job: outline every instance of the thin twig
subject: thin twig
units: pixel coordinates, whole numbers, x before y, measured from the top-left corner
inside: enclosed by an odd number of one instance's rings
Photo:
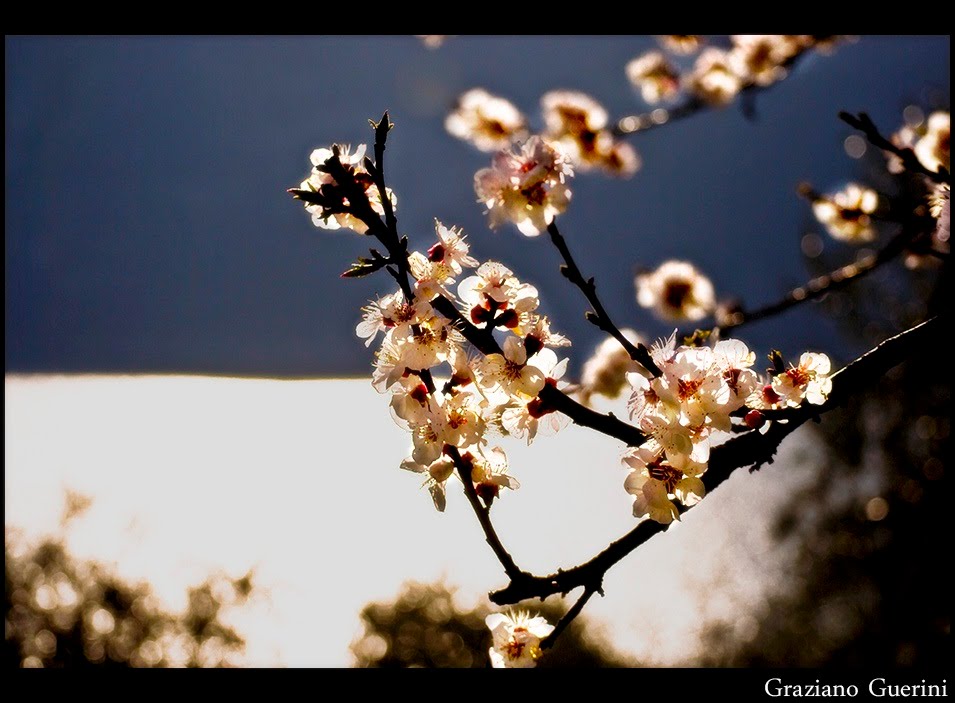
[[[585,587],[584,592],[571,608],[564,615],[557,624],[552,632],[540,644],[541,649],[548,649],[554,646],[557,639],[574,620],[580,613],[594,593],[598,592],[597,588]]]
[[[491,520],[488,507],[482,504],[473,484],[471,473],[472,467],[465,462],[457,448],[449,446],[445,451],[454,463],[464,486],[464,491],[473,510],[478,519],[484,533],[486,541],[503,567],[506,574],[512,581],[520,582],[529,575],[518,567],[498,536]]]
[[[587,313],[586,318],[597,327],[612,336],[624,347],[631,359],[642,365],[654,376],[658,376],[662,373],[653,360],[646,346],[641,343],[635,345],[627,339],[613,322],[597,296],[594,278],[584,278],[554,220],[547,227],[551,240],[561,255],[565,263],[559,270],[567,279],[581,290],[594,310]]]
[[[840,267],[828,273],[815,277],[805,284],[789,291],[778,301],[749,311],[739,310],[732,313],[716,328],[721,332],[740,327],[746,324],[778,314],[803,303],[813,300],[858,280],[899,256],[906,248],[913,238],[910,232],[904,230],[891,239],[878,253],[869,255],[857,262]]]
[[[747,466],[758,466],[771,462],[781,442],[802,424],[840,405],[850,396],[908,357],[920,347],[926,348],[942,326],[943,317],[935,317],[889,339],[867,352],[832,376],[832,390],[825,404],[817,406],[804,405],[787,412],[788,423],[775,422],[764,435],[754,431],[734,438],[711,450],[708,468],[704,476],[709,493],[725,481],[735,469]],[[532,598],[544,598],[557,593],[566,593],[580,586],[598,588],[608,570],[654,536],[666,530],[668,526],[649,520],[644,520],[589,561],[569,569],[545,576],[524,577],[489,595],[491,601],[501,606]],[[681,515],[692,508],[679,506]]]

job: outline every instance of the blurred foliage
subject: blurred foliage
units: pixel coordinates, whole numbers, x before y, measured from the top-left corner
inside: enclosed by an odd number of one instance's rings
[[[228,608],[245,603],[253,589],[251,574],[235,579],[216,574],[188,590],[188,605],[183,613],[166,612],[146,584],[128,583],[101,564],[79,560],[70,555],[61,536],[49,537],[29,548],[15,542],[8,532],[5,549],[5,634],[4,662],[7,667],[225,667],[244,650],[244,639],[222,619]],[[89,499],[69,493],[62,528],[89,506]]]
[[[952,658],[950,603],[944,594],[953,592],[949,567],[951,516],[948,510],[951,397],[951,379],[944,367],[944,339],[938,347],[897,367],[848,402],[847,407],[828,413],[816,430],[829,450],[816,482],[794,494],[786,510],[776,517],[775,532],[779,542],[796,548],[790,577],[747,624],[721,621],[705,631],[700,664],[714,666],[924,668],[947,668]],[[824,299],[822,304],[847,336],[874,344],[930,316],[947,312],[952,293],[949,263],[908,255],[905,266],[889,267]],[[922,180],[885,173],[882,153],[874,152],[867,179],[890,196],[892,211],[917,213],[925,209],[926,189]],[[807,261],[814,272],[834,267],[835,259]],[[846,254],[828,243],[835,258]]]
[[[414,667],[437,668],[485,668],[490,666],[488,652],[491,645],[491,633],[485,623],[486,616],[493,611],[482,604],[468,609],[455,603],[455,590],[442,582],[430,584],[406,582],[394,601],[370,603],[359,614],[365,631],[351,646],[356,666],[366,668],[395,668]],[[567,629],[539,661],[538,667],[564,667],[587,668],[632,666],[637,665],[613,649],[599,630],[588,623],[586,617],[580,615]],[[524,609],[544,617],[554,625],[568,608],[563,601],[550,600],[543,603],[536,601],[516,606],[515,610]]]

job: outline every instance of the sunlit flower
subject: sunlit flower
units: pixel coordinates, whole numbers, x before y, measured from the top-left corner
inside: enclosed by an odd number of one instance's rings
[[[725,412],[731,412],[745,405],[746,400],[756,389],[759,383],[759,379],[756,373],[751,368],[755,362],[755,354],[741,341],[733,339],[719,341],[713,348],[714,359],[730,392],[725,405]]]
[[[651,51],[631,60],[626,66],[626,75],[631,84],[640,89],[642,97],[647,103],[654,104],[663,100],[671,98],[679,92],[679,75],[661,51]]]
[[[876,238],[876,232],[871,216],[879,206],[879,197],[876,192],[853,183],[848,185],[841,191],[815,200],[812,204],[813,212],[818,221],[825,226],[830,235],[837,239],[852,243],[870,242]]]
[[[695,95],[705,102],[718,106],[727,104],[738,94],[742,87],[742,81],[731,65],[728,52],[710,46],[698,56],[692,72],[686,77],[685,86]]]
[[[653,520],[662,524],[669,524],[675,519],[679,519],[679,513],[672,499],[678,499],[686,506],[691,506],[697,503],[703,498],[705,491],[702,481],[698,476],[690,476],[672,466],[663,456],[658,445],[653,442],[649,442],[642,446],[628,450],[622,459],[623,463],[631,469],[625,481],[625,490],[634,496],[633,513],[635,517],[649,516]]]
[[[786,77],[786,70],[783,65],[801,50],[800,42],[796,37],[788,35],[732,35],[734,46],[729,55],[729,61],[735,73],[751,82],[764,87]]]
[[[486,623],[492,634],[493,645],[488,652],[493,668],[530,668],[536,666],[536,661],[542,656],[541,641],[552,633],[555,628],[542,617],[532,617],[526,612],[494,613],[486,616]]]
[[[472,268],[478,266],[478,261],[469,254],[469,246],[465,241],[466,237],[462,232],[460,228],[444,226],[441,222],[435,219],[435,231],[439,242],[428,250],[427,256],[430,261],[443,263],[449,266],[457,274],[462,273],[463,267]]]
[[[482,169],[475,174],[475,192],[488,209],[491,227],[496,227],[505,222],[513,222],[525,236],[536,236],[543,232],[556,216],[565,210],[570,201],[571,193],[566,181],[573,173],[572,165],[561,149],[537,136],[533,136],[524,144],[513,150],[501,150],[494,156],[491,167]]]
[[[636,152],[630,144],[617,139],[608,127],[608,116],[606,110],[592,97],[578,91],[556,90],[544,94],[540,100],[547,130],[546,138],[559,144],[581,170],[599,168],[614,176],[629,177],[639,169],[640,162]]]
[[[690,263],[672,260],[663,263],[653,272],[637,275],[635,282],[637,290],[637,301],[643,307],[653,309],[657,315],[668,320],[688,320],[693,321],[701,319],[711,312],[715,305],[715,293],[711,282]]]
[[[431,496],[436,509],[440,512],[444,512],[446,505],[446,482],[454,472],[455,467],[453,461],[445,455],[441,455],[430,463],[422,464],[410,457],[401,463],[400,468],[413,472],[426,475],[425,483]]]
[[[510,399],[510,405],[501,412],[501,426],[510,435],[520,439],[526,439],[529,446],[538,435],[553,436],[569,422],[569,418],[550,407],[538,397]],[[544,375],[545,383],[556,387],[566,371],[568,360],[558,361],[556,354],[548,349],[543,349],[535,355],[533,364]]]
[[[534,364],[529,362],[524,341],[514,336],[508,336],[502,346],[502,354],[491,354],[478,361],[476,370],[482,386],[489,390],[499,389],[509,397],[529,399],[536,397],[545,384],[546,374]]]
[[[493,95],[480,88],[475,88],[466,92],[459,97],[456,108],[446,117],[445,126],[450,135],[469,142],[482,151],[494,151],[507,148],[512,141],[525,138],[527,134],[526,120],[520,111],[509,101],[501,97]]]
[[[519,336],[525,336],[525,344],[536,348],[545,347],[558,347],[571,346],[571,342],[566,336],[552,331],[550,327],[550,322],[548,316],[533,314],[527,314],[513,331]]]
[[[830,360],[826,354],[806,352],[801,355],[798,366],[791,365],[789,369],[773,377],[772,384],[772,390],[779,397],[780,401],[791,407],[799,406],[804,399],[815,406],[825,403],[832,387],[832,382],[828,375],[831,367]]]
[[[537,309],[539,305],[539,293],[533,285],[521,283],[514,275],[512,271],[499,262],[489,261],[481,265],[473,276],[463,279],[458,288],[458,295],[465,307],[465,311],[474,323],[478,325],[488,323],[516,330],[522,322],[529,323],[523,316]]]
[[[419,323],[432,314],[430,305],[426,300],[416,299],[412,305],[406,302],[401,291],[384,296],[362,308],[363,318],[356,328],[356,335],[366,340],[364,345],[370,346],[379,332]]]
[[[342,194],[335,179],[328,173],[319,169],[334,156],[334,150],[327,148],[314,149],[310,157],[313,167],[310,177],[301,183],[300,190],[320,193],[326,200],[325,204],[306,203],[305,210],[312,215],[312,222],[317,227],[327,229],[347,228],[363,235],[368,229],[366,224],[350,212],[351,204]],[[338,158],[344,168],[353,175],[357,184],[362,187],[373,210],[380,215],[385,215],[379,192],[372,178],[364,168],[366,145],[361,145],[352,153],[349,146],[337,146],[339,153]],[[387,192],[393,206],[397,206],[397,198],[389,188]]]
[[[497,446],[486,450],[480,449],[475,453],[468,452],[462,455],[462,460],[471,465],[471,478],[475,486],[475,490],[488,507],[500,494],[500,488],[515,490],[521,486],[516,479],[508,474],[508,461],[504,451],[501,447]]]
[[[934,191],[930,199],[930,212],[937,221],[937,226],[932,238],[933,244],[939,251],[947,254],[950,250],[950,185],[941,183]]]
[[[941,166],[950,170],[950,113],[938,111],[930,115],[927,121],[926,132],[914,145],[914,151],[919,160],[927,169],[937,172]]]

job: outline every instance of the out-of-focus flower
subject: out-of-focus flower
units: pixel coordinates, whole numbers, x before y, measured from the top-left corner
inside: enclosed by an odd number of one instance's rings
[[[341,191],[334,177],[320,168],[330,159],[334,157],[334,149],[320,148],[314,150],[310,157],[313,167],[309,178],[301,183],[300,190],[316,192],[322,196],[323,204],[311,203],[306,202],[305,210],[312,216],[312,223],[318,228],[329,229],[347,228],[363,235],[367,230],[367,225],[349,211],[352,205]],[[345,170],[352,174],[357,184],[362,188],[373,210],[380,215],[385,215],[377,186],[364,167],[366,145],[361,145],[352,153],[348,145],[335,147],[338,151],[338,158]],[[397,198],[389,188],[387,192],[393,206],[397,206]]]
[[[526,612],[494,613],[487,616],[486,623],[492,634],[494,644],[488,651],[493,668],[533,668],[542,654],[541,641],[552,633],[555,628],[542,617],[532,617]]]
[[[579,395],[582,403],[589,404],[592,395],[602,395],[612,399],[618,397],[627,385],[627,373],[638,372],[642,367],[631,359],[625,348],[615,338],[609,337],[602,341],[593,354],[584,364],[581,374],[581,389]],[[635,331],[628,329],[621,329],[622,334],[635,345],[643,341]]]
[[[799,39],[790,35],[732,35],[734,46],[729,55],[729,61],[735,73],[746,81],[761,86],[767,86],[786,77],[785,63],[802,50]]]
[[[432,50],[440,48],[444,42],[457,35],[414,35],[419,39],[420,39],[425,47]]]
[[[501,97],[493,95],[481,88],[474,88],[461,95],[455,108],[446,118],[445,127],[450,134],[458,138],[469,142],[482,151],[490,152],[507,148],[513,141],[525,138],[527,134],[527,126],[525,117],[511,102]]]
[[[631,84],[640,89],[642,97],[647,103],[654,104],[663,100],[671,98],[679,92],[679,75],[661,51],[651,51],[631,60],[626,66],[626,74]]]
[[[664,48],[675,54],[683,55],[692,54],[699,50],[705,41],[702,35],[660,35],[658,39]]]
[[[690,263],[671,260],[663,263],[654,271],[636,276],[637,301],[643,307],[653,309],[655,313],[664,319],[676,321],[683,320],[695,321],[703,318],[713,310],[715,305],[715,293],[712,283]]]
[[[488,209],[491,227],[496,227],[505,222],[513,222],[525,236],[536,236],[543,232],[556,216],[564,211],[569,203],[572,193],[566,182],[573,173],[573,166],[561,148],[537,136],[533,136],[524,144],[513,150],[501,150],[494,156],[491,167],[482,169],[475,174],[475,190],[480,202],[484,203]]]
[[[930,198],[930,212],[937,221],[937,226],[933,236],[933,244],[936,248],[945,253],[950,252],[950,187],[947,183],[938,185]]]
[[[779,398],[779,402],[792,407],[800,406],[804,399],[813,405],[823,405],[832,389],[832,382],[829,376],[831,365],[827,354],[806,352],[801,355],[798,366],[791,365],[789,369],[773,377],[772,384],[772,390]]]
[[[875,212],[879,204],[878,194],[872,190],[853,183],[848,185],[842,190],[831,195],[816,199],[812,204],[813,212],[818,221],[825,226],[830,235],[836,239],[852,243],[870,242],[876,238],[876,231],[872,222],[871,214]]]
[[[685,80],[685,87],[704,102],[717,106],[724,105],[730,102],[739,92],[743,85],[741,77],[736,73],[731,63],[728,52],[714,47],[706,49],[698,56],[693,69]]]
[[[546,128],[546,138],[558,142],[573,161],[581,170],[600,169],[614,176],[629,177],[639,169],[640,162],[636,152],[629,143],[616,139],[608,126],[608,113],[598,102],[588,95],[578,91],[556,90],[544,94],[540,100]]]
[[[919,160],[927,169],[937,172],[941,166],[950,170],[950,113],[938,111],[930,115],[927,121],[926,132],[914,145],[914,151]]]

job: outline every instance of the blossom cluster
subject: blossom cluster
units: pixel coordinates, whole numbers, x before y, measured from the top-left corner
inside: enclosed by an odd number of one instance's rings
[[[626,75],[635,88],[639,89],[645,102],[652,104],[674,99],[683,92],[695,99],[714,106],[726,105],[743,89],[750,86],[766,87],[787,77],[787,68],[796,57],[810,49],[827,50],[837,38],[805,35],[730,35],[731,47],[726,49],[711,46],[703,48],[704,41],[697,35],[671,35],[661,38],[662,46],[672,54],[687,55],[699,52],[691,68],[681,71],[663,51],[651,50],[631,60],[626,66]]]
[[[797,364],[773,370],[768,378],[762,378],[752,368],[756,357],[743,342],[733,339],[722,340],[713,346],[676,346],[675,335],[651,348],[651,356],[661,371],[661,375],[652,379],[641,373],[627,374],[633,389],[628,404],[632,420],[651,438],[647,443],[626,452],[622,462],[631,470],[625,482],[625,489],[634,496],[633,511],[636,517],[647,516],[665,525],[680,515],[673,499],[689,507],[704,497],[704,487],[701,477],[706,471],[714,433],[731,431],[733,416],[743,414],[749,427],[767,426],[762,411],[800,406],[804,402],[819,405],[824,403],[831,389],[830,362],[824,354],[804,353]]]
[[[605,108],[592,97],[579,91],[555,90],[544,94],[540,101],[545,130],[537,137],[559,146],[566,159],[582,171],[597,169],[614,176],[629,177],[637,171],[640,165],[639,157],[631,145],[618,139],[612,131],[609,116]],[[461,95],[455,108],[446,118],[445,125],[450,134],[488,152],[508,149],[513,143],[523,143],[529,136],[528,120],[513,103],[502,97],[496,96],[481,88],[474,88]]]
[[[445,510],[447,481],[462,465],[469,470],[477,492],[489,506],[503,488],[517,489],[519,483],[508,474],[506,452],[499,446],[488,447],[488,433],[493,430],[532,442],[538,434],[559,430],[560,418],[537,397],[547,383],[556,386],[566,367],[552,350],[570,344],[566,338],[550,329],[548,317],[538,314],[539,298],[535,287],[520,281],[509,268],[491,260],[478,266],[461,231],[436,221],[437,242],[425,253],[411,252],[408,263],[414,282],[414,299],[409,301],[399,290],[367,305],[355,333],[370,345],[380,332],[384,334],[376,358],[372,384],[380,393],[389,393],[393,417],[412,434],[412,452],[401,464],[401,468],[423,475],[437,510]],[[504,332],[500,352],[470,357],[462,333],[432,306],[439,296],[457,305],[461,315],[479,329]],[[455,286],[457,276],[476,266],[476,271]]]

